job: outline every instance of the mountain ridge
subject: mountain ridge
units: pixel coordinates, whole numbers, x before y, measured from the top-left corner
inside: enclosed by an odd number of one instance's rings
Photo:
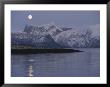
[[[100,40],[99,36],[92,36],[92,31],[88,29],[85,33],[82,33],[78,31],[78,29],[69,28],[63,27],[64,28],[59,27],[52,23],[53,24],[39,25],[41,26],[30,25],[26,25],[23,31],[19,33],[20,32],[15,32],[13,33],[12,31],[11,36],[12,36],[11,38],[12,46],[15,45],[19,45],[30,46],[38,48],[89,48],[87,47],[92,48],[99,48],[100,46]]]

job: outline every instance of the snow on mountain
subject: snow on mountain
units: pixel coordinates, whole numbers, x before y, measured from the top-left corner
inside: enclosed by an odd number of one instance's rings
[[[40,34],[35,34],[37,35],[33,34],[23,33],[25,32],[21,33],[12,33],[11,39],[11,43],[12,45],[21,46],[29,46],[39,48],[62,48],[62,46],[61,46],[55,42],[53,38],[48,34],[44,33]]]
[[[73,29],[69,29],[71,30],[64,31],[60,33],[60,34],[55,37],[55,41],[61,45],[69,47],[80,47],[84,45],[85,45],[85,41],[83,37],[81,36],[83,35],[79,35],[81,34],[77,31],[79,30]]]
[[[32,34],[31,33],[33,34],[45,32],[51,34],[49,35],[54,36],[63,31],[62,29],[58,27],[53,23],[49,24],[47,24],[38,26],[26,25],[24,31],[24,32]]]
[[[91,26],[93,27],[86,29],[83,33],[80,29],[80,31],[77,29],[67,29],[67,30],[62,32],[55,37],[55,41],[61,45],[69,47],[100,47],[100,41],[99,34],[97,34],[93,32],[98,32],[99,33],[99,31],[96,31],[99,30],[100,30],[98,26],[99,25],[94,25],[96,26]],[[98,29],[96,30],[95,31],[96,28]]]
[[[42,27],[30,25],[26,25],[23,32],[25,32],[29,34],[39,33],[47,31],[45,29],[45,27]]]
[[[48,30],[47,32],[53,37],[54,36],[62,32],[63,30],[58,27],[54,25],[51,25]]]
[[[70,28],[64,28],[66,27],[61,28],[57,26],[53,23],[49,24],[47,24],[38,26],[30,25],[26,25],[23,32],[18,33],[16,32],[17,33],[12,33],[12,44],[19,45],[26,45],[33,46],[39,48],[59,48],[66,47],[68,48],[73,47],[71,48],[76,47],[100,47],[100,41],[99,34],[97,34],[97,32],[100,33],[99,30],[100,30],[98,26],[100,25],[91,26],[87,29],[82,33],[81,30]]]
[[[44,34],[36,35],[32,38],[32,44],[34,47],[41,48],[61,48],[62,46],[56,43],[53,38],[52,38],[50,34],[42,33]]]

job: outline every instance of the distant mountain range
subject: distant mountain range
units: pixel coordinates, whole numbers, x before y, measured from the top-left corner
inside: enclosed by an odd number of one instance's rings
[[[100,36],[98,35],[93,36],[92,31],[89,29],[88,29],[84,32],[82,33],[80,32],[76,29],[64,27],[59,27],[52,23],[50,24],[49,24],[38,26],[30,25],[26,25],[23,31],[21,32],[12,32],[11,35],[11,41],[12,47],[26,47],[43,48],[99,48],[100,46]]]

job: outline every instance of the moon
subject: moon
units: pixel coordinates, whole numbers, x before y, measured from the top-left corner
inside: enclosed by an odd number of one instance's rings
[[[28,19],[31,20],[32,19],[32,15],[30,15],[32,14],[28,15]]]

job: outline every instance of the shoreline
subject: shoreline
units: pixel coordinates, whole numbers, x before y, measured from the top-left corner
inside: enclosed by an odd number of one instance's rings
[[[11,53],[14,54],[32,54],[45,53],[66,53],[79,52],[83,52],[83,51],[72,49],[67,49],[69,48],[65,49],[58,49],[54,48],[56,49],[51,48],[53,49],[47,48],[45,49],[11,49]]]

